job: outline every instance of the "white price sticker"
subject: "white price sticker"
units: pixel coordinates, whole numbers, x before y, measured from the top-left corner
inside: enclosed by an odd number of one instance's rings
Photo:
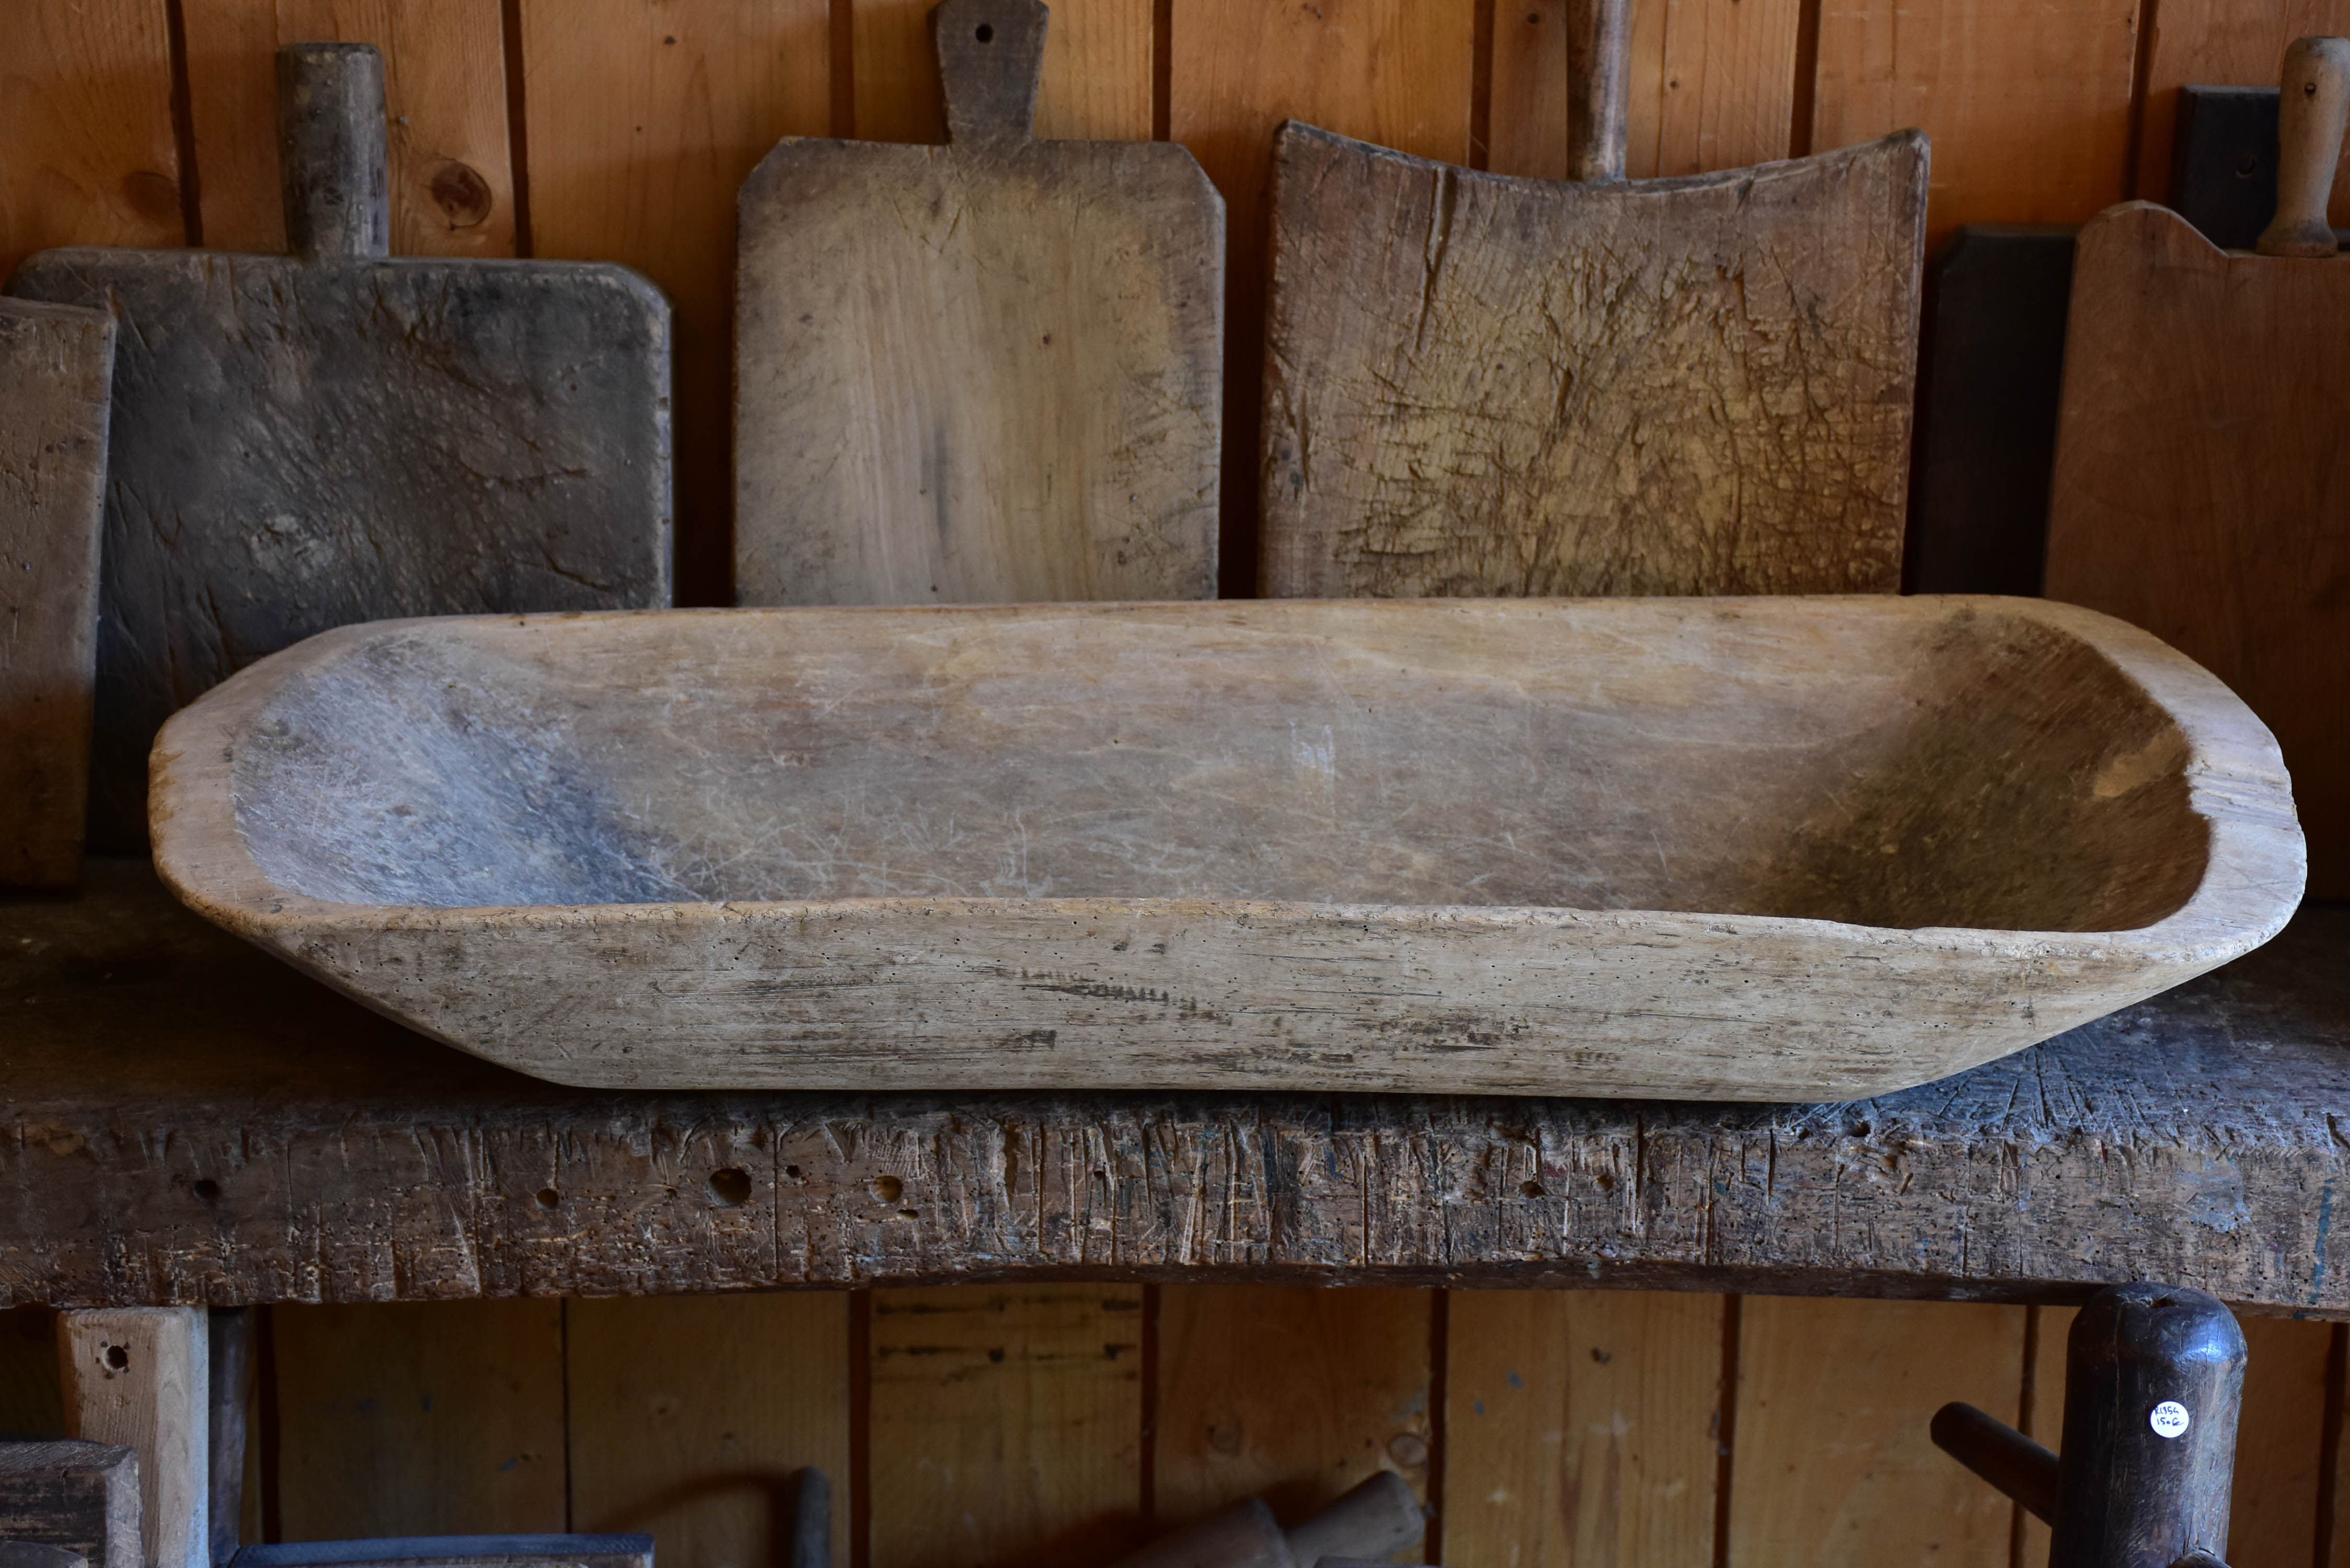
[[[2153,1407],[2149,1417],[2149,1425],[2156,1434],[2167,1439],[2175,1439],[2187,1433],[2191,1423],[2189,1412],[2184,1406],[2175,1401],[2163,1401]]]

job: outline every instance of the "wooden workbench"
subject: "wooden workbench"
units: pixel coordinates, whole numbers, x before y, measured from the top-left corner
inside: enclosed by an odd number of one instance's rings
[[[1926,1089],[1838,1107],[1360,1096],[713,1094],[576,1091],[527,1079],[407,1033],[180,910],[139,863],[95,863],[79,898],[0,901],[0,1302],[75,1306],[671,1293],[1040,1275],[1656,1286],[2040,1301],[2077,1300],[2097,1282],[2143,1277],[2194,1285],[2250,1306],[2350,1316],[2350,1282],[2330,1241],[2336,1184],[2350,1173],[2350,908],[2306,909],[2282,939],[2220,973],[2052,1043]]]

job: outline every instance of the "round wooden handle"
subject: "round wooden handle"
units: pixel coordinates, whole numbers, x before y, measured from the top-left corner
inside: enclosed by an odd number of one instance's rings
[[[1605,183],[1625,179],[1632,0],[1569,0],[1566,6],[1570,126],[1570,179],[1582,182]]]
[[[2326,207],[2350,113],[2350,38],[2304,36],[2286,49],[2282,68],[2279,134],[2278,204],[2274,219],[2258,239],[2256,251],[2270,256],[2322,257],[2335,255],[2338,246],[2327,219]]]
[[[386,109],[382,61],[376,48],[363,44],[296,43],[281,47],[276,55],[282,196],[290,252],[313,260],[384,258],[390,252]]]

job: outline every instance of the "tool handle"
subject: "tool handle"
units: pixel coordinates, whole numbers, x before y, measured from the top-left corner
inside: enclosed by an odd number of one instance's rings
[[[1625,176],[1632,0],[1567,0],[1570,179],[1593,183],[1621,182]]]
[[[367,45],[316,42],[284,45],[276,54],[281,185],[289,249],[307,259],[384,257],[390,254],[386,111],[381,56]]]
[[[1048,7],[1040,0],[941,0],[929,16],[944,93],[949,141],[956,145],[1017,145],[1031,138],[1041,73]]]
[[[2338,244],[2327,221],[2326,207],[2350,113],[2350,40],[2329,36],[2303,36],[2289,45],[2282,60],[2279,130],[2278,202],[2275,217],[2255,243],[2259,254],[2271,256],[2324,257],[2335,255]]]
[[[1287,1534],[1287,1543],[1299,1568],[1313,1568],[1332,1559],[1391,1557],[1397,1552],[1423,1541],[1427,1521],[1409,1484],[1394,1471],[1379,1470]]]

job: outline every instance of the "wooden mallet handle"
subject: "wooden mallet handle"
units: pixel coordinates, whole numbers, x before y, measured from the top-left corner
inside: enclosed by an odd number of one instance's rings
[[[2282,60],[2279,131],[2278,203],[2273,220],[2257,240],[2256,250],[2264,256],[2327,257],[2336,254],[2337,244],[2325,211],[2350,113],[2350,38],[2304,36],[2288,47]]]
[[[1631,0],[1567,0],[1570,180],[1596,183],[1621,182],[1626,176]]]

